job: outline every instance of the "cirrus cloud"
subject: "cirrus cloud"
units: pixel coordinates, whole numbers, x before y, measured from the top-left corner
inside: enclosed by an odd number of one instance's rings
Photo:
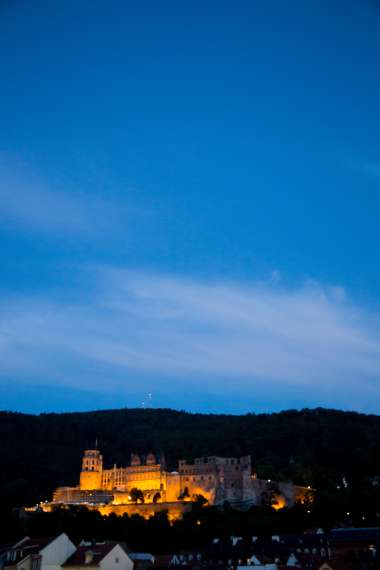
[[[47,299],[9,299],[2,306],[0,325],[0,370],[3,378],[21,373],[35,380],[96,389],[123,389],[125,393],[138,390],[141,374],[149,378],[149,385],[154,387],[156,377],[162,379],[156,389],[163,389],[162,378],[166,377],[174,395],[190,383],[195,394],[204,390],[206,378],[209,392],[223,390],[227,397],[251,392],[258,388],[270,391],[278,386],[327,390],[333,384],[336,395],[347,390],[368,402],[380,394],[380,336],[378,332],[379,318],[350,302],[342,289],[308,283],[294,289],[262,282],[246,284],[192,280],[173,275],[126,271],[118,269],[101,269],[94,273],[94,290],[75,302],[59,302]]]

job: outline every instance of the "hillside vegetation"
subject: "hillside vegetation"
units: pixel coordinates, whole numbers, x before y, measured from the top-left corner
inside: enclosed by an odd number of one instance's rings
[[[206,455],[237,456],[249,454],[259,477],[282,480],[292,480],[297,483],[311,485],[320,491],[333,493],[338,487],[354,489],[365,486],[367,493],[375,489],[369,479],[380,474],[380,416],[321,409],[292,410],[270,414],[248,414],[244,416],[193,414],[165,409],[122,409],[81,413],[29,415],[18,413],[0,412],[0,498],[3,505],[15,506],[35,503],[40,500],[51,498],[52,491],[56,486],[77,484],[83,450],[94,446],[96,438],[103,454],[106,466],[125,465],[133,451],[144,455],[150,451],[164,454],[169,469],[174,469],[179,458],[191,459]]]

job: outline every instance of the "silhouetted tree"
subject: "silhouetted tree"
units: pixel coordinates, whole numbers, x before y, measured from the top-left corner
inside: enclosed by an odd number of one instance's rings
[[[156,492],[153,497],[153,503],[157,503],[161,498],[161,494],[158,492]]]
[[[131,501],[136,503],[139,502],[144,503],[144,495],[142,491],[140,489],[136,488],[132,488],[130,492]]]

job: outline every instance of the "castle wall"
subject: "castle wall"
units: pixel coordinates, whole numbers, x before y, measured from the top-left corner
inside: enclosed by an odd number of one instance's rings
[[[160,464],[148,465],[134,466],[122,468],[115,468],[102,471],[101,488],[110,490],[115,489],[122,491],[128,491],[134,488],[138,488],[143,491],[154,490],[164,490],[165,486],[165,473],[162,469]]]
[[[168,513],[169,520],[175,520],[181,518],[185,512],[191,510],[191,503],[189,502],[173,501],[175,502],[168,502],[153,504],[154,503],[144,504],[110,505],[94,507],[89,507],[98,510],[103,515],[107,515],[114,513],[119,516],[126,514],[130,515],[137,514],[145,518],[149,518],[158,512],[167,511]]]
[[[197,495],[203,495],[211,505],[215,502],[215,491],[218,484],[218,478],[216,472],[203,472],[205,471],[198,472],[194,471],[190,476],[190,472],[185,475],[180,475],[180,490],[179,495],[183,496],[188,495],[190,499]]]
[[[53,503],[71,504],[90,503],[109,503],[113,501],[114,496],[112,492],[105,490],[88,490],[70,487],[58,487],[53,494]]]
[[[169,473],[164,470],[161,465],[154,462],[154,456],[150,455],[149,464],[141,465],[139,456],[133,455],[131,467],[116,467],[109,469],[102,469],[102,457],[97,450],[87,450],[84,455],[79,488],[83,490],[99,490],[117,492],[119,504],[123,499],[128,500],[128,494],[132,488],[137,488],[149,495],[148,500],[156,492],[160,492],[162,500],[176,501],[182,498],[189,500],[198,495],[203,495],[210,504],[218,504],[226,500],[233,502],[238,502],[244,499],[245,493],[244,476],[250,475],[250,457],[234,458],[222,458],[214,456],[201,458],[196,458],[192,465],[183,460],[179,462],[179,471],[175,473]]]
[[[165,490],[165,500],[169,502],[173,502],[177,501],[181,494],[181,476],[177,473],[166,473]]]
[[[85,490],[95,490],[102,489],[102,476],[101,472],[82,471],[80,475],[80,489]]]
[[[189,464],[185,461],[179,461],[179,471],[181,475],[181,480],[182,492],[187,486],[190,496],[200,494],[208,500],[210,504],[221,504],[225,501],[234,502],[241,502],[247,494],[247,480],[250,481],[251,471],[251,461],[249,456],[238,458],[223,458],[212,456],[213,457],[196,458],[193,464]]]
[[[268,501],[275,508],[292,505],[298,500],[304,500],[311,490],[288,483],[278,483],[256,479],[252,473],[250,456],[235,458],[223,458],[214,456],[197,458],[190,465],[184,460],[179,461],[178,472],[168,473],[161,464],[157,463],[153,454],[148,454],[145,464],[141,464],[139,456],[133,454],[131,464],[127,467],[114,467],[110,469],[103,469],[103,458],[98,450],[87,450],[84,454],[79,487],[61,487],[54,492],[53,503],[74,504],[84,503],[106,512],[147,512],[151,509],[163,509],[159,505],[189,504],[198,494],[204,496],[209,504],[222,505],[226,500],[237,508],[246,508],[253,504],[258,505]],[[144,503],[132,504],[130,494],[134,487],[144,492]],[[161,494],[157,501],[157,493]]]

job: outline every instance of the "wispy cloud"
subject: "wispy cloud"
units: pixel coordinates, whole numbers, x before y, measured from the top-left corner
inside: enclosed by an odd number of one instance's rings
[[[127,226],[130,212],[128,208],[122,203],[113,201],[103,193],[99,192],[84,193],[72,188],[68,189],[40,178],[22,164],[13,164],[12,169],[0,156],[0,224],[9,228],[24,229],[31,231],[72,236],[91,237],[116,230]]]
[[[201,392],[205,379],[216,389],[225,391],[226,397],[251,391],[262,385],[269,391],[279,386],[305,387],[326,389],[333,384],[337,393],[348,389],[369,399],[380,395],[380,336],[378,332],[378,316],[369,314],[349,301],[341,288],[327,288],[311,283],[292,289],[264,283],[244,284],[188,280],[175,276],[117,270],[102,270],[97,273],[97,288],[90,298],[69,304],[26,299],[9,300],[3,305],[0,326],[0,349],[2,374],[26,373],[33,377],[83,387],[85,383],[98,389],[106,382],[108,387],[122,386],[124,391],[134,390],[139,383],[138,374],[148,375],[152,386],[156,376],[177,380],[171,390],[180,393],[190,380],[193,392]],[[90,373],[96,369],[98,373],[97,379]]]

